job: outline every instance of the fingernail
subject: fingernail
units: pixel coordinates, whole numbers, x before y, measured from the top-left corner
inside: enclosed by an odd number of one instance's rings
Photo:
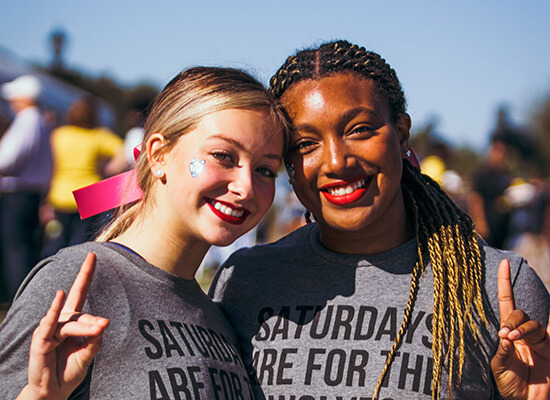
[[[520,331],[516,330],[512,330],[508,335],[508,338],[512,340],[514,340],[519,339],[520,335]]]
[[[502,327],[498,334],[498,336],[503,338],[507,337],[507,336],[510,331],[511,330],[507,327]]]

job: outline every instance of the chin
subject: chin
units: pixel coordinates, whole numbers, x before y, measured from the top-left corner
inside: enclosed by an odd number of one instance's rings
[[[365,228],[365,222],[369,218],[363,215],[359,216],[347,216],[341,212],[336,218],[331,218],[330,214],[323,218],[323,222],[319,225],[323,225],[330,229],[338,230],[343,231],[357,231]]]
[[[324,225],[326,225],[328,229],[345,232],[353,232],[358,231],[364,228],[365,227],[361,224],[352,224],[348,223],[344,223],[340,224],[336,223],[328,223]]]
[[[233,236],[231,237],[222,237],[212,238],[208,241],[211,245],[221,247],[223,247],[231,245],[239,236]]]
[[[250,229],[245,230],[239,230],[238,232],[232,231],[226,231],[215,233],[205,238],[211,245],[221,247],[229,246],[239,238],[249,231]]]

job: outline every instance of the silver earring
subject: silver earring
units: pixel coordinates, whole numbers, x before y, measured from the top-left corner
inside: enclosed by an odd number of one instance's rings
[[[159,178],[163,177],[164,175],[164,170],[161,168],[160,168],[155,171],[155,175]]]
[[[411,155],[411,151],[409,150],[407,150],[404,152],[407,157],[410,157]]]

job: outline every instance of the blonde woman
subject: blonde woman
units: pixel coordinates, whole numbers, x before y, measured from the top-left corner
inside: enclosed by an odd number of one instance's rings
[[[287,141],[289,125],[285,116],[261,84],[244,72],[235,69],[197,67],[184,71],[172,80],[154,102],[146,124],[142,151],[137,161],[137,180],[144,196],[128,208],[107,228],[98,241],[67,248],[40,263],[26,279],[0,329],[0,397],[27,399],[92,398],[96,399],[221,398],[249,399],[253,397],[234,333],[221,312],[201,290],[194,276],[210,245],[226,246],[254,227],[270,207],[275,192],[275,179]],[[76,280],[81,263],[90,251],[98,255],[94,273],[95,256],[89,256]],[[66,300],[59,288],[69,293]]]

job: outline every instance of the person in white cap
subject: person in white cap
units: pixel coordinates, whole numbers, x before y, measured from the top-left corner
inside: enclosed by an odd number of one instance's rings
[[[23,75],[1,86],[1,94],[9,103],[15,114],[15,118],[0,141],[0,230],[3,277],[10,301],[19,285],[37,260],[39,243],[36,243],[36,231],[38,227],[38,210],[41,202],[47,191],[52,167],[52,160],[49,139],[49,132],[45,129],[37,102],[41,89],[40,81],[36,77],[29,75]]]

